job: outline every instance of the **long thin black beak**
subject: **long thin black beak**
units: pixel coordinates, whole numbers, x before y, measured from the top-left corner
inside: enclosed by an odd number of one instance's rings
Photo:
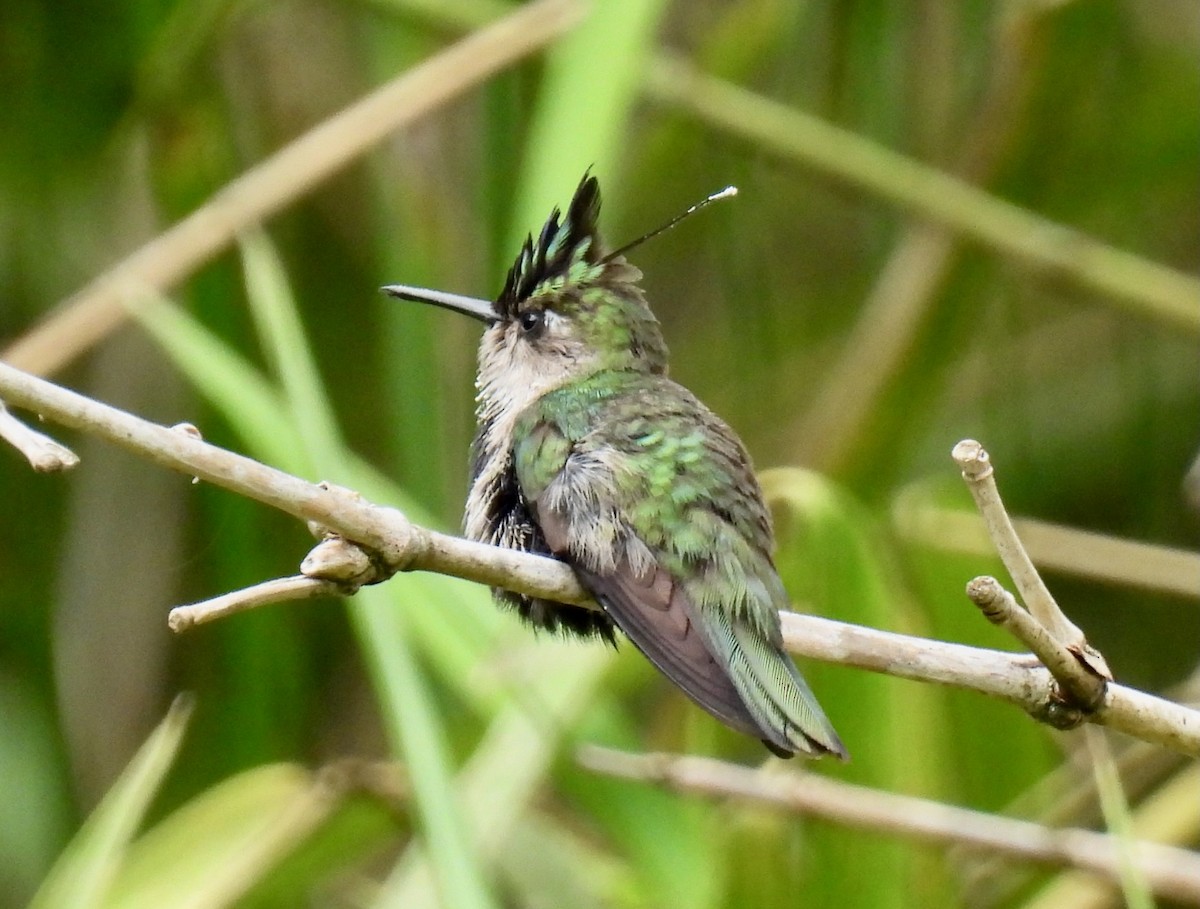
[[[439,306],[471,317],[489,324],[496,322],[499,318],[491,301],[435,290],[402,285],[390,285],[381,288],[384,293],[397,298]]]

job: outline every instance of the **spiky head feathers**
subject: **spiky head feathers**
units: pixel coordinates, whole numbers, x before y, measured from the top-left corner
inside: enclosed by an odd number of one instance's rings
[[[577,360],[600,361],[599,367],[632,369],[660,373],[665,371],[667,352],[659,324],[650,310],[638,285],[642,273],[619,256],[606,257],[597,224],[601,201],[598,180],[585,173],[564,215],[555,207],[537,237],[528,236],[494,305],[499,321],[490,331],[499,334],[505,324],[518,326],[518,332],[502,332],[509,341],[523,340],[548,355],[587,354]]]
[[[497,311],[502,317],[515,318],[520,303],[541,292],[549,291],[568,282],[580,283],[597,277],[601,269],[601,243],[597,232],[600,198],[598,180],[586,173],[573,197],[564,220],[559,208],[555,207],[543,227],[535,244],[531,235],[527,236],[519,255],[508,273],[505,284],[496,302]]]

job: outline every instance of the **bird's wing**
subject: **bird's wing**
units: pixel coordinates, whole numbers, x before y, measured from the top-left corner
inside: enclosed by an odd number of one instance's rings
[[[692,612],[682,588],[663,567],[654,564],[638,573],[624,556],[609,570],[602,573],[587,570],[571,559],[571,521],[555,508],[535,505],[535,511],[547,541],[553,550],[571,561],[581,581],[638,649],[667,677],[697,703],[732,728],[756,737],[763,734],[726,672],[714,659],[705,637],[692,621]]]
[[[746,482],[711,463],[698,469],[694,460],[681,460],[683,471],[665,465],[678,484],[665,492],[654,488],[652,481],[633,498],[650,505],[648,514],[675,507],[669,524],[650,527],[651,519],[629,520],[630,502],[617,494],[627,493],[638,463],[621,459],[622,442],[606,436],[607,444],[589,448],[585,439],[569,439],[559,419],[530,420],[515,453],[515,465],[521,489],[551,551],[574,567],[581,580],[631,641],[670,679],[702,707],[734,729],[756,736],[777,754],[845,754],[845,750],[792,661],[781,649],[777,610],[787,599],[766,551],[760,545],[760,533],[769,537],[769,525],[756,489],[726,488],[713,477],[728,476],[727,484]],[[744,518],[713,507],[713,497],[748,512]],[[718,427],[734,439],[719,438],[718,443],[740,446],[727,428]],[[749,491],[752,502],[738,504],[739,497]],[[694,483],[696,469],[708,471]]]
[[[775,644],[750,628],[745,622],[714,611],[698,611],[668,570],[657,564],[637,572],[624,557],[609,570],[596,573],[573,563],[578,576],[620,628],[649,660],[689,697],[731,728],[758,738],[777,755],[788,757],[797,751],[813,756],[830,753],[845,757],[846,751],[790,658]],[[549,546],[570,559],[570,521],[554,510],[534,506]]]

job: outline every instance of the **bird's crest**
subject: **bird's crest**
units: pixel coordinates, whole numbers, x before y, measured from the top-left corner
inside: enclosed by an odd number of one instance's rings
[[[518,304],[532,296],[542,286],[552,282],[561,285],[598,276],[605,266],[597,224],[601,201],[598,179],[585,172],[564,217],[558,207],[554,208],[535,241],[528,235],[516,260],[509,271],[503,288],[496,302],[497,313],[503,318],[515,315]]]
[[[737,194],[737,187],[730,186],[710,195],[659,227],[612,252],[604,253],[597,225],[601,201],[598,181],[589,171],[585,173],[573,196],[564,219],[559,208],[555,206],[535,242],[528,234],[495,305],[496,313],[501,319],[515,316],[519,305],[547,285],[562,286],[600,280],[608,265],[618,263],[626,252],[667,230],[711,203]],[[623,272],[628,278],[640,276]]]

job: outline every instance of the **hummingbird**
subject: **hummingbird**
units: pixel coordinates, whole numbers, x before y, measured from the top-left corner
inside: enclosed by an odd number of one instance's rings
[[[598,179],[586,172],[564,215],[555,207],[535,240],[528,235],[495,301],[398,284],[382,288],[393,297],[432,304],[473,317],[487,325],[478,350],[477,419],[463,529],[471,539],[566,561],[601,609],[558,603],[499,588],[493,594],[535,627],[616,643],[616,628],[693,701],[729,727],[760,739],[774,755],[848,756],[845,748],[793,661],[783,650],[779,611],[790,603],[773,561],[773,527],[748,452],[736,433],[687,389],[668,378],[668,351],[661,328],[639,285],[642,274],[623,253],[690,214],[699,204],[663,227],[614,252],[607,252],[597,227],[601,201]]]

